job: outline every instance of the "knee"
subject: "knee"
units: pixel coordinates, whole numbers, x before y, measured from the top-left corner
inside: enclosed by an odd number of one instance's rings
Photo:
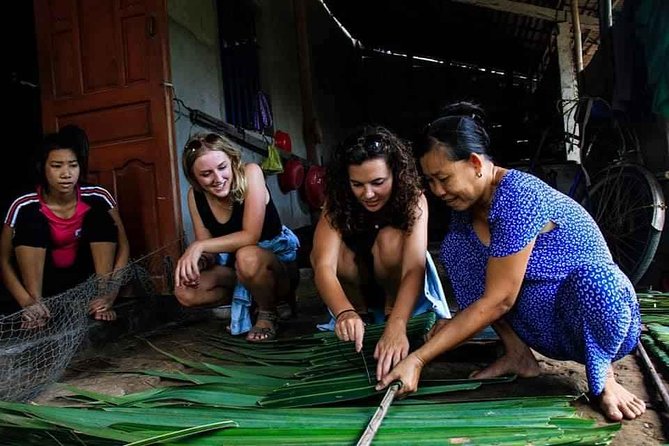
[[[385,269],[389,269],[400,264],[401,262],[401,256],[403,249],[403,244],[404,240],[402,232],[395,228],[387,227],[379,231],[379,233],[372,248],[372,253],[376,263]]]
[[[572,294],[581,296],[579,300],[586,305],[584,310],[588,310],[592,304],[605,304],[606,307],[613,306],[626,306],[636,301],[636,295],[633,286],[629,280],[615,264],[597,264],[589,265],[585,264],[578,267],[570,272],[564,283],[564,290]]]
[[[337,267],[337,277],[340,281],[352,284],[357,284],[360,280],[360,272],[358,268],[358,263],[355,254],[351,251],[347,249],[341,249]]]
[[[258,255],[257,247],[245,247],[236,252],[236,258],[235,267],[237,274],[239,280],[243,282],[250,280],[258,275],[261,271],[262,267],[262,263]]]
[[[197,306],[195,302],[196,302],[195,297],[195,290],[191,288],[187,287],[179,287],[175,289],[174,294],[177,300],[181,306],[191,308]]]

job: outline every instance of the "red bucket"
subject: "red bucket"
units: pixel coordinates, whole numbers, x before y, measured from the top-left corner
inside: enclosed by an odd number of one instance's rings
[[[325,201],[325,175],[326,169],[322,166],[313,165],[307,170],[302,188],[302,195],[304,200],[308,205],[312,211],[320,210]]]
[[[290,134],[281,130],[276,130],[274,136],[274,145],[278,148],[283,150],[287,152],[292,152],[292,144]]]
[[[284,163],[283,172],[278,174],[277,177],[278,183],[280,188],[283,193],[287,193],[293,190],[297,190],[302,186],[305,176],[304,167],[300,160],[295,158],[291,158]]]

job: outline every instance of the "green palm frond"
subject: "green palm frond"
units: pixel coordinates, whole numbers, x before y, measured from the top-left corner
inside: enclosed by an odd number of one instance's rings
[[[0,402],[0,437],[9,444],[42,446],[49,444],[101,446],[123,444],[138,446],[151,444],[174,445],[353,445],[365,428],[383,393],[376,391],[365,369],[365,363],[350,343],[342,343],[331,333],[318,333],[255,346],[232,337],[208,336],[204,361],[186,359],[154,347],[175,362],[188,367],[187,371],[172,372],[147,369],[141,373],[175,381],[177,385],[156,388],[123,396],[111,396],[67,386],[77,399],[87,402],[86,407],[66,407]],[[620,423],[600,425],[578,415],[573,406],[574,395],[564,396],[511,398],[453,403],[438,400],[438,395],[458,391],[465,392],[485,385],[515,380],[514,376],[480,380],[461,379],[421,380],[418,392],[394,403],[374,441],[375,445],[418,444],[519,445],[608,444],[620,427]],[[434,321],[433,314],[411,319],[407,330],[410,342],[414,347],[420,344],[426,331]],[[375,364],[371,353],[383,330],[383,325],[366,327],[364,351],[367,363]]]

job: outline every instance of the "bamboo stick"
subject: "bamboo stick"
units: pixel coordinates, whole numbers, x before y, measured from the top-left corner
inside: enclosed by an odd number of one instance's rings
[[[638,343],[638,351],[643,360],[644,363],[651,376],[652,379],[661,397],[665,412],[669,413],[669,394],[661,378],[657,372],[650,359],[642,343]]]
[[[388,389],[381,403],[372,417],[367,427],[358,441],[357,446],[369,446],[377,432],[394,398],[396,393],[401,388],[401,382],[398,382],[391,385]]]

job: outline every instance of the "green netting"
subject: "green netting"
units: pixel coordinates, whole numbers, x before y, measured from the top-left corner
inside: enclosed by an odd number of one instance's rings
[[[49,316],[38,326],[27,323],[24,317],[25,310],[0,317],[0,400],[9,401],[27,401],[34,398],[50,385],[58,380],[78,350],[90,326],[89,303],[94,299],[130,283],[137,285],[136,289],[147,295],[155,293],[149,272],[163,267],[154,263],[164,260],[156,253],[131,262],[124,268],[114,273],[113,277],[92,277],[74,288],[57,295],[43,298],[42,302],[48,311]]]

